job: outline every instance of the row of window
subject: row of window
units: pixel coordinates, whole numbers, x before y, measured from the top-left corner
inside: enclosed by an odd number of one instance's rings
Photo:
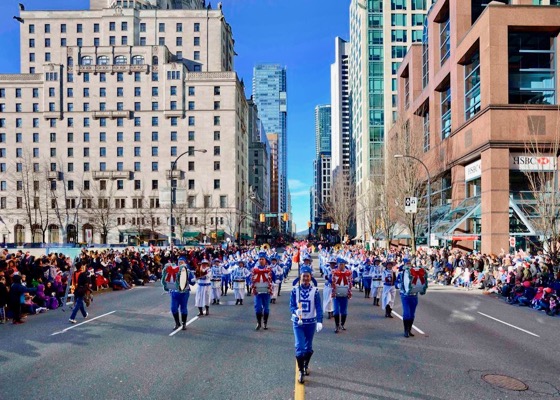
[[[109,182],[112,182],[108,190],[107,180],[99,180],[99,191],[115,190],[124,190],[125,186],[125,180],[121,179]],[[73,180],[69,180],[65,182],[65,186],[68,191],[78,190],[85,191],[91,190],[91,183],[88,179],[83,181],[81,188],[77,188]],[[48,190],[53,191],[57,190],[58,185],[56,180],[48,181]],[[33,181],[33,192],[39,192],[44,189],[40,185],[40,181]],[[22,180],[15,181],[16,191],[24,191],[24,184]],[[0,183],[0,192],[7,191],[9,186],[7,181],[3,180]],[[187,183],[188,190],[195,190],[195,179],[189,179]],[[213,179],[213,188],[218,191],[221,187],[221,183],[220,179]],[[134,180],[134,190],[142,190],[142,180]],[[159,180],[151,180],[151,190],[159,190]],[[189,196],[189,204],[195,204],[196,200],[196,196]],[[224,204],[227,204],[226,196],[220,196],[220,204],[222,204],[222,199],[224,199]],[[149,207],[152,208],[159,208],[159,200],[153,205],[156,207]],[[138,202],[135,208],[143,208],[138,206]],[[31,193],[31,186],[29,189],[29,193]],[[124,199],[119,199],[119,201],[124,201]],[[125,208],[124,207],[116,207],[118,208]]]
[[[47,34],[51,33],[51,25],[52,24],[48,23],[43,25],[43,33]],[[120,25],[120,31],[128,31],[128,24],[126,21],[122,21]],[[166,23],[158,23],[158,32],[161,33],[165,32],[166,27]],[[93,23],[93,33],[100,33],[100,23]],[[117,22],[111,21],[109,24],[109,31],[116,31]],[[60,25],[60,33],[67,33],[67,24],[64,23]],[[83,24],[79,23],[76,26],[76,33],[83,33]],[[27,31],[31,34],[35,34],[35,24],[30,24]],[[176,23],[176,32],[183,32],[183,23]],[[200,32],[200,23],[193,23],[193,32]],[[146,23],[140,23],[139,28],[140,32],[146,32]]]
[[[178,131],[170,131],[170,142],[178,142]],[[21,132],[17,132],[15,135],[15,139],[16,143],[23,143],[23,136]],[[124,132],[116,132],[116,138],[117,142],[124,142]],[[57,136],[56,132],[51,132],[49,135],[49,141],[54,144],[57,140]],[[141,132],[134,132],[133,137],[133,142],[141,142]],[[67,132],[67,143],[74,143],[74,132]],[[159,139],[159,132],[151,132],[151,141],[156,143]],[[40,136],[38,132],[33,132],[32,137],[33,143],[39,143],[40,139]],[[90,132],[84,132],[83,134],[82,141],[86,143],[90,142]],[[104,143],[107,139],[107,135],[106,132],[99,132],[99,141]],[[187,137],[188,141],[195,141],[195,131],[188,131]],[[7,136],[5,132],[0,132],[0,143],[7,143]],[[221,137],[220,131],[214,131],[213,134],[214,141],[220,141]],[[0,154],[7,149],[4,148],[0,148]]]

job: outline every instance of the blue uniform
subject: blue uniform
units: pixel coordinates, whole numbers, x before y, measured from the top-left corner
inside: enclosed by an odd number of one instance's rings
[[[312,344],[317,322],[322,323],[323,315],[322,304],[318,288],[311,285],[303,286],[295,286],[291,292],[290,307],[292,315],[293,328],[295,339],[295,351],[296,357],[310,357],[313,352]],[[295,314],[299,308],[299,303],[301,303],[302,317],[302,325],[297,324],[299,319]]]

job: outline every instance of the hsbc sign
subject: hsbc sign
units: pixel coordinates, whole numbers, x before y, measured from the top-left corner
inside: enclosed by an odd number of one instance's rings
[[[555,171],[557,167],[556,157],[552,156],[535,156],[530,154],[520,153],[510,153],[510,170],[533,171]]]

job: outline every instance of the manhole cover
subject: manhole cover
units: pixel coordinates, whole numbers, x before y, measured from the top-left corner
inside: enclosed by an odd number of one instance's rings
[[[523,382],[515,378],[509,376],[493,374],[485,374],[487,375],[482,375],[482,379],[488,383],[497,387],[509,390],[516,391],[523,391],[528,390],[528,386]]]

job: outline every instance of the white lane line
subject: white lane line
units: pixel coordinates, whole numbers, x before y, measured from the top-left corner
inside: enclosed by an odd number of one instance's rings
[[[480,312],[477,313],[479,314],[493,320],[501,323],[505,325],[513,328],[533,336],[540,338],[540,336],[536,334],[518,327],[508,323],[500,320],[489,315]]]
[[[423,335],[425,335],[425,332],[424,332],[414,325],[411,327],[419,333]],[[394,311],[392,311],[392,315],[393,314],[399,318],[399,319],[403,320],[402,316],[401,316],[397,313]]]
[[[114,313],[117,311],[115,310],[87,320],[84,321],[84,322],[70,326],[71,327],[66,328],[61,331],[56,332],[50,335],[52,336],[64,333],[68,331],[77,327],[93,321],[95,320]]]
[[[190,324],[199,319],[199,318],[200,317],[196,316],[194,317],[186,323],[186,326],[190,325]],[[170,337],[174,335],[181,330],[182,330],[182,327],[179,328],[175,330],[171,333],[169,335]]]

